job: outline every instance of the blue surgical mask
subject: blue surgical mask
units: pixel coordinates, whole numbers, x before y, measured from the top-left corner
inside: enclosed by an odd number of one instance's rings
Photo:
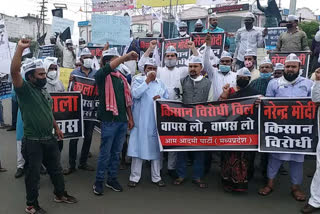
[[[231,68],[231,66],[227,65],[219,65],[219,68],[220,72],[225,73],[226,73],[230,72]]]
[[[267,79],[271,77],[272,75],[272,73],[260,73],[260,77],[263,79]]]

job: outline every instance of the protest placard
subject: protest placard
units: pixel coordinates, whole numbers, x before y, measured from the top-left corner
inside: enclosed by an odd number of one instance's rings
[[[216,56],[217,56],[219,59],[224,49],[225,37],[225,33],[210,33],[212,37],[211,44],[211,48]],[[200,53],[204,51],[203,50],[205,47],[205,40],[207,33],[197,33],[193,32],[191,35],[192,42],[193,40],[196,48],[198,48]]]
[[[283,32],[287,32],[287,28],[285,27],[275,27],[271,28],[268,28],[268,32],[265,38],[265,49],[268,50],[275,50],[276,48],[277,43],[278,39]]]
[[[178,38],[176,39],[166,39],[164,42],[164,52],[169,46],[173,46],[177,51],[178,55],[177,67],[186,67],[187,65],[187,60],[189,59],[190,55],[190,51],[188,45],[189,40],[190,42],[190,38]]]
[[[73,69],[69,68],[60,67],[60,79],[62,82],[66,90],[68,89],[69,82],[71,71],[72,73]]]
[[[63,18],[58,17],[54,16],[52,18],[52,32],[62,33],[63,32],[67,29],[66,28],[70,27],[71,34],[73,33],[74,21]]]

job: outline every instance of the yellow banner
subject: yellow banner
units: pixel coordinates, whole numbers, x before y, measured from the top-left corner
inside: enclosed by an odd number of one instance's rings
[[[143,4],[144,5],[155,7],[170,6],[170,0],[137,0],[136,7],[139,8],[141,8]],[[191,4],[196,4],[196,0],[180,0],[178,1],[178,5]],[[175,6],[177,3],[177,1],[176,0],[172,0],[171,2],[172,6]]]
[[[70,75],[73,70],[74,69],[60,67],[60,79],[62,82],[66,90],[67,90],[69,82]]]

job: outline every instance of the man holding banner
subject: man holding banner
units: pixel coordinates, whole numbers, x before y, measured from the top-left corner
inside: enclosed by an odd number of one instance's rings
[[[119,65],[127,61],[138,59],[138,54],[132,50],[130,53],[120,57],[113,57],[110,63],[106,63],[104,57],[102,61],[102,66],[96,73],[95,77],[98,89],[99,96],[98,119],[101,120],[101,140],[100,151],[97,166],[96,180],[93,186],[93,191],[95,195],[103,195],[103,184],[105,180],[105,173],[108,168],[108,179],[105,184],[109,189],[119,192],[124,190],[118,181],[118,174],[120,154],[126,135],[128,129],[132,129],[134,125],[131,108],[132,104],[132,99],[128,83],[125,77],[117,70],[115,70]]]
[[[74,67],[76,60],[76,56],[75,52],[73,48],[73,44],[71,39],[67,39],[65,43],[65,46],[61,44],[60,36],[57,37],[57,42],[56,42],[58,47],[62,53],[63,57],[63,61],[62,63],[63,67],[68,68],[74,68]]]
[[[285,63],[285,68],[283,76],[277,79],[272,80],[269,84],[267,88],[266,97],[311,97],[311,88],[313,84],[312,81],[303,77],[299,76],[300,65],[301,63],[300,59],[294,54],[291,54],[287,56]],[[268,162],[267,173],[268,180],[267,185],[263,188],[259,190],[259,194],[264,196],[268,195],[273,191],[275,178],[280,168],[284,161],[288,161],[290,166],[290,174],[292,186],[291,189],[291,193],[295,200],[300,201],[305,201],[306,197],[305,193],[301,190],[300,186],[303,180],[303,169],[304,155],[298,154],[270,153]]]

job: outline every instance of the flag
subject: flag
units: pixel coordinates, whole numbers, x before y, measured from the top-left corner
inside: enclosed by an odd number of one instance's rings
[[[45,44],[45,40],[47,33],[46,33],[40,37],[37,41],[38,42],[40,46]]]
[[[157,66],[160,67],[161,66],[161,62],[158,48],[158,44],[157,44],[153,52],[153,56],[152,57],[155,61]]]
[[[150,6],[142,5],[142,15],[144,16],[152,11],[152,7]]]
[[[162,10],[160,10],[156,11],[152,10],[152,16],[153,18],[157,18],[160,22],[164,22],[163,21],[162,18],[163,20],[162,14]]]
[[[175,24],[177,27],[178,32],[179,30],[179,26],[181,21],[179,17],[178,18],[178,14],[175,18]]]
[[[66,39],[71,39],[71,34],[70,27],[67,27],[64,31],[60,36],[60,39],[64,41],[68,40]]]

